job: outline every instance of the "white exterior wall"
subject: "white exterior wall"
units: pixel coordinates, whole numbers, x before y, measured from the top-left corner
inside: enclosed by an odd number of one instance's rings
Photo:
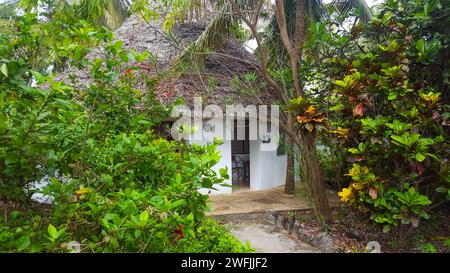
[[[221,168],[228,167],[228,171],[229,179],[223,182],[231,186],[232,184],[231,175],[232,177],[232,172],[231,165],[232,167],[231,152],[231,141],[227,140],[221,145],[216,148],[220,152],[221,160],[211,169],[216,172],[218,177],[220,176],[219,171]],[[233,188],[217,185],[214,187],[218,190],[202,189],[199,191],[203,194],[214,194],[231,193]],[[189,141],[192,143],[196,143],[201,145],[205,145],[207,141]]]
[[[249,152],[250,154],[250,190],[260,190],[272,188],[284,185],[285,182],[287,159],[287,155],[277,155],[277,151],[262,151],[261,148],[262,140],[251,140]],[[229,179],[224,182],[232,186],[232,163],[231,140],[227,140],[222,144],[216,148],[220,151],[221,159],[213,168],[219,176],[219,169],[223,168],[227,166],[228,168]],[[206,189],[201,189],[200,192],[204,194],[215,194],[232,193],[232,187],[216,186],[217,191]],[[193,136],[189,143],[196,143],[204,146],[207,142],[206,140],[194,140]],[[277,141],[273,137],[271,141]],[[232,128],[227,129],[232,131]],[[224,128],[226,127],[224,123]]]
[[[219,151],[221,157],[219,162],[212,168],[216,173],[219,178],[220,176],[219,170],[222,168],[228,167],[228,171],[229,179],[224,181],[225,184],[232,185],[232,169],[231,144],[231,140],[225,140],[223,144],[217,147],[217,151]],[[213,194],[232,193],[232,188],[225,186],[216,185],[214,186],[217,190],[206,189],[204,188],[199,190],[203,194]],[[202,130],[196,130],[194,134],[190,138],[189,142],[198,144],[203,145],[207,144],[208,140],[194,140],[197,139],[202,139]],[[225,128],[227,124],[223,123],[223,128]],[[192,125],[195,126],[194,121],[192,121]]]
[[[260,190],[273,188],[284,185],[285,181],[287,164],[287,155],[277,155],[276,144],[279,140],[279,132],[272,132],[270,137],[271,139],[271,144],[264,144],[259,140],[250,141],[250,188],[253,190]],[[266,145],[272,146],[272,150],[266,151],[268,146]],[[259,121],[259,126],[261,127],[264,121]],[[264,145],[266,149],[260,149]],[[262,139],[260,135],[258,139]],[[272,125],[272,129],[274,129]]]
[[[276,151],[261,151],[260,147],[261,143],[260,141],[250,141],[250,188],[253,190],[260,190],[272,188],[284,185],[285,181],[287,161],[287,155],[279,155],[278,157]]]

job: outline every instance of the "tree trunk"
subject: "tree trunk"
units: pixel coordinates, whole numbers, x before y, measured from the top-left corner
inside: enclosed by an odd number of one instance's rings
[[[284,0],[275,0],[275,14],[280,34],[281,41],[289,56],[293,79],[294,93],[288,88],[281,87],[269,74],[266,65],[266,59],[258,55],[259,65],[259,71],[265,80],[276,92],[280,100],[288,104],[290,99],[305,95],[304,88],[299,78],[299,63],[302,58],[303,45],[305,38],[305,0],[296,0],[295,30],[293,37],[290,37],[287,24],[284,4]],[[306,183],[310,198],[314,203],[314,209],[318,219],[325,221],[330,220],[331,214],[322,179],[319,161],[316,151],[315,142],[315,134],[303,130],[298,136],[295,128],[296,120],[293,114],[289,112],[287,120],[291,122],[291,125],[286,125],[290,139],[288,139],[290,148],[296,147],[293,143],[298,144],[302,161],[302,167],[303,179]],[[234,0],[228,0],[231,4],[236,12],[251,30],[253,35],[257,42],[258,47],[262,47],[262,39],[257,30],[256,25],[251,22],[239,7]],[[291,152],[288,160],[286,178],[285,192],[288,193],[294,190],[294,174],[293,170],[294,156]]]
[[[107,11],[104,12],[103,18],[105,25],[109,27],[112,31],[118,29],[129,16],[128,7],[124,1],[120,0],[115,0],[111,2],[110,6]]]
[[[299,80],[298,75],[298,63],[301,57],[299,54],[298,46],[293,45],[290,38],[288,30],[284,4],[284,0],[276,0],[276,5],[275,14],[277,18],[277,21],[280,32],[280,37],[285,48],[289,56],[292,73],[294,87],[296,96],[303,96],[304,92]],[[300,18],[296,17],[296,21],[301,21]],[[303,20],[305,19],[301,18]]]
[[[286,170],[285,189],[285,193],[288,194],[294,194],[295,189],[294,162],[294,153],[293,149],[294,145],[294,140],[292,136],[288,136],[287,139],[288,148],[287,153],[287,166]],[[293,119],[292,115],[288,114],[287,119],[287,126],[291,131],[293,128]]]
[[[306,182],[306,187],[309,193],[309,195],[313,203],[316,215],[321,221],[328,222],[331,218],[331,212],[325,191],[325,187],[322,178],[319,159],[317,155],[315,141],[315,135],[302,129],[299,136],[300,148],[299,146],[302,165],[302,180]]]
[[[314,210],[318,219],[326,222],[331,219],[331,213],[325,191],[324,185],[322,179],[319,160],[316,152],[315,139],[315,134],[306,131],[302,129],[298,139],[301,158],[302,162],[301,166],[303,179],[306,183],[306,187],[310,197],[314,204]],[[295,16],[295,28],[293,38],[289,37],[285,12],[284,0],[276,0],[276,8],[275,13],[280,31],[280,37],[290,59],[294,87],[296,96],[305,96],[304,89],[298,77],[298,64],[302,57],[303,44],[305,39],[305,0],[296,0],[295,7],[296,11]],[[290,172],[291,164],[293,165],[293,158],[290,159],[288,154],[288,164],[286,180],[285,193],[289,190],[288,185],[290,177],[289,176]],[[293,120],[293,116],[288,116],[288,123]],[[290,130],[294,128],[293,124],[287,126]],[[295,146],[290,144],[292,149]],[[295,133],[295,130],[290,131]]]

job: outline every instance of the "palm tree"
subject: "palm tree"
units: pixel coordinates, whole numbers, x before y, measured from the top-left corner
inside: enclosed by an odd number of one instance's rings
[[[239,16],[236,15],[229,0],[193,0],[189,12],[191,14],[193,9],[199,10],[197,14],[202,14],[202,9],[204,15],[209,13],[204,10],[214,12],[217,14],[211,21],[201,36],[194,42],[178,58],[179,62],[186,63],[194,61],[198,63],[202,63],[201,58],[205,58],[206,54],[195,54],[196,50],[200,50],[206,48],[212,51],[222,45],[225,37],[229,34],[232,24],[240,24]],[[368,21],[372,16],[371,11],[367,4],[364,0],[333,0],[330,5],[336,7],[340,14],[348,14],[351,10],[360,9],[361,11],[358,19]],[[325,18],[326,14],[325,9],[325,4],[320,0],[305,0],[305,15],[309,22],[319,21]],[[271,1],[246,0],[235,0],[235,2],[241,10],[254,10],[257,12],[264,8],[269,11],[271,5]],[[279,36],[279,30],[276,21],[276,17],[272,13],[271,21],[265,35],[268,38],[263,42],[268,43],[273,42],[272,46],[278,45],[282,47],[282,43],[271,39]],[[295,0],[285,0],[286,16],[288,26],[293,26],[293,19],[295,16]],[[291,34],[293,27],[289,27]],[[271,56],[279,56],[277,53]],[[257,5],[262,2],[262,6]],[[210,10],[211,8],[215,11]]]
[[[113,30],[121,26],[124,21],[128,18],[130,14],[129,9],[130,5],[129,1],[125,0],[82,0],[76,5],[71,5],[74,9],[75,14],[83,16],[82,18],[89,19],[97,23],[108,27]],[[71,3],[73,1],[66,1]]]

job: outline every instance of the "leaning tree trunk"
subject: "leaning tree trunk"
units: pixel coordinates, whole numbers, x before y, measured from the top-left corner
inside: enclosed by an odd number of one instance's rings
[[[327,223],[331,218],[331,212],[325,191],[325,187],[322,178],[319,159],[317,155],[315,140],[315,135],[303,129],[300,132],[299,139],[300,147],[299,147],[302,165],[302,177],[305,182],[310,197],[313,202],[315,212],[317,217]]]
[[[130,15],[127,4],[122,0],[111,0],[108,9],[104,14],[102,19],[104,22],[104,24],[112,30],[114,30],[118,29],[129,16]]]
[[[288,136],[287,139],[287,166],[286,170],[285,189],[285,193],[288,194],[293,194],[295,190],[294,163],[294,153],[293,149],[294,145],[294,140],[292,136]],[[288,114],[287,119],[287,126],[292,132],[293,124],[293,116]]]

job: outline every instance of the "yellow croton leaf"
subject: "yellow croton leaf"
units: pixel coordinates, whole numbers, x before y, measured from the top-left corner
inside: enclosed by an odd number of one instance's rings
[[[426,102],[432,105],[439,101],[440,97],[440,93],[436,92],[431,92],[431,91],[427,93],[423,92],[419,93],[420,97]]]
[[[302,124],[303,123],[315,122],[316,123],[323,123],[326,119],[325,117],[321,117],[321,116],[311,118],[309,117],[301,116],[297,116],[297,122]]]
[[[349,176],[351,177],[356,176],[362,174],[367,174],[369,171],[370,170],[366,167],[362,167],[358,164],[353,164],[352,168],[349,171],[345,176]]]
[[[314,106],[310,106],[306,109],[305,113],[308,115],[314,115],[316,112],[316,110]]]
[[[347,128],[338,127],[336,130],[330,130],[329,132],[333,134],[337,135],[338,138],[343,138],[347,139],[349,131],[351,130]]]
[[[349,188],[343,188],[341,192],[338,193],[338,194],[340,197],[341,201],[346,202],[350,200],[351,198],[352,190],[349,186]]]
[[[84,188],[80,189],[76,191],[75,190],[75,194],[79,195],[83,195],[88,193],[91,192],[89,188]]]
[[[314,118],[311,120],[317,123],[321,123],[325,121],[327,119],[324,117],[317,117],[319,118]]]
[[[361,183],[352,183],[351,186],[351,188],[354,188],[356,190],[360,190],[364,188],[364,185]]]

